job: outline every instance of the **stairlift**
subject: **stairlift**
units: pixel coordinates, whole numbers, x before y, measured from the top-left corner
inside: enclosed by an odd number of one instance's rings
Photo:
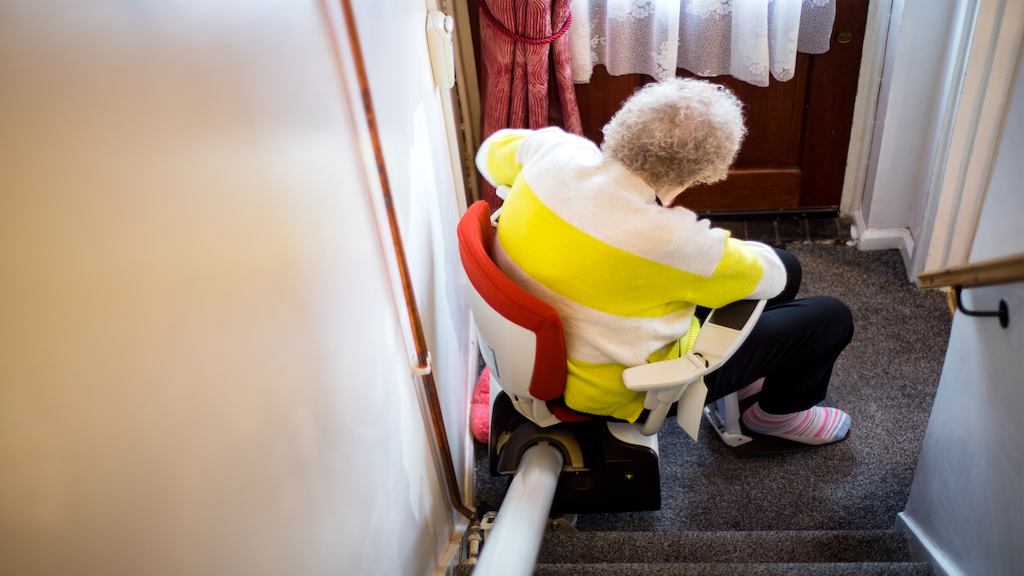
[[[534,446],[554,447],[561,457],[550,511],[559,513],[618,512],[660,509],[660,484],[657,434],[674,403],[678,403],[676,422],[696,440],[702,413],[727,445],[739,448],[752,440],[740,429],[738,401],[735,394],[706,407],[703,377],[723,364],[736,350],[753,327],[764,306],[764,301],[740,301],[710,313],[691,352],[680,358],[629,368],[623,373],[624,384],[631,390],[645,392],[645,417],[635,424],[577,412],[567,407],[562,400],[566,379],[566,351],[562,324],[555,310],[525,291],[503,274],[491,257],[495,233],[486,201],[473,204],[458,224],[459,249],[463,267],[471,284],[470,299],[482,355],[492,374],[489,460],[491,475],[513,475],[520,469],[526,454]]]

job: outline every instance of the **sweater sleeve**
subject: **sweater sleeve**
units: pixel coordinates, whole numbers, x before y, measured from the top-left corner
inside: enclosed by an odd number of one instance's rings
[[[511,186],[522,169],[522,164],[518,156],[520,145],[533,131],[522,129],[503,129],[497,131],[487,138],[481,145],[475,159],[478,170],[490,184],[496,187],[501,186]]]
[[[746,299],[756,300],[769,299],[780,294],[785,287],[787,280],[787,275],[784,265],[774,249],[762,243],[751,241],[736,241],[742,243],[744,247],[754,252],[760,261],[763,268],[763,272],[757,286],[752,294],[748,295]]]
[[[747,299],[768,299],[778,294],[784,289],[786,281],[786,273],[782,262],[770,247],[756,242],[748,242],[726,237],[720,258],[711,275],[706,277],[700,277],[687,286],[687,300],[701,306],[712,308],[717,308],[738,300]]]

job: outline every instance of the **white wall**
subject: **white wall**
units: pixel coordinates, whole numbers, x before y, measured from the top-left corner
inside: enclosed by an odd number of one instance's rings
[[[467,454],[467,409],[469,402],[471,370],[475,370],[476,350],[468,351],[470,324],[468,308],[463,299],[466,290],[457,251],[456,227],[460,213],[456,196],[463,193],[461,182],[455,180],[446,139],[440,91],[434,86],[426,43],[425,26],[429,0],[376,0],[372,2],[354,2],[373,100],[383,138],[384,154],[407,255],[409,259],[446,419],[446,426],[456,464],[460,472],[466,463],[472,464],[472,454]]]
[[[450,511],[443,501],[417,394],[388,267],[354,134],[357,130],[339,79],[323,11],[316,2],[50,2],[15,0],[0,5],[0,309],[0,574],[424,574],[432,568],[448,535]],[[440,251],[451,210],[443,206],[445,171],[437,162],[438,121],[428,93],[416,82],[422,113],[383,98],[377,107],[389,146],[412,165],[400,207],[432,333],[451,433],[463,428],[458,354],[446,346],[462,322],[451,286],[430,290],[428,252]],[[421,6],[406,14],[362,12],[362,29],[416,20]],[[406,75],[420,63],[396,61],[387,74]],[[424,181],[437,197],[414,193]],[[375,83],[390,81],[375,67]]]
[[[1010,326],[1003,330],[995,319],[970,318],[958,313],[954,321],[945,364],[904,519],[939,554],[950,574],[1017,575],[1024,563],[1024,495],[1021,491],[1024,481],[1024,355],[1024,283],[967,290],[962,298],[967,309],[992,310],[1004,298],[1010,309]],[[1024,252],[1024,237],[1020,233],[1020,220],[1024,212],[1024,196],[1021,192],[1024,170],[1024,75],[1018,58],[1014,90],[970,258],[980,261]]]
[[[1009,107],[989,180],[983,209],[979,222],[978,231],[973,241],[970,258],[975,261],[1005,257],[1024,252],[1024,237],[1021,233],[1020,221],[1024,214],[1024,142],[1024,50],[1018,56]]]
[[[929,191],[932,166],[936,160],[937,142],[942,136],[945,107],[945,86],[956,56],[956,32],[960,24],[964,0],[893,0],[887,43],[863,194],[856,216],[859,237],[867,240],[861,244],[865,249],[898,248],[902,250],[905,261],[909,265],[922,222]]]

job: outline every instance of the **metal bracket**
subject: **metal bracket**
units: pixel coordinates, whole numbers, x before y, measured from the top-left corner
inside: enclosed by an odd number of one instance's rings
[[[973,311],[965,309],[962,304],[961,294],[962,286],[955,286],[954,288],[956,299],[956,306],[964,315],[979,317],[997,317],[1002,328],[1007,329],[1009,322],[1009,318],[1008,307],[1004,299],[1000,299],[997,311]]]
[[[548,527],[548,532],[558,532],[575,533],[579,531],[576,528],[577,514],[567,514],[549,520]]]
[[[424,362],[421,363],[417,358],[413,358],[412,373],[417,376],[426,376],[432,372],[431,356],[428,350]]]

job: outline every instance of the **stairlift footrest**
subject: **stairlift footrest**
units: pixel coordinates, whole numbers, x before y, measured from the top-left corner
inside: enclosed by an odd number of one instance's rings
[[[724,443],[731,447],[739,446],[751,442],[753,438],[744,434],[739,422],[739,408],[737,395],[733,393],[705,407],[704,412],[707,419]]]

